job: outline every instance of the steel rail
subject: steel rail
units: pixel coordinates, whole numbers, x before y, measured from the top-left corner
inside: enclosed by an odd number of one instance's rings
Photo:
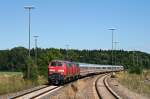
[[[121,97],[114,91],[112,89],[109,85],[107,81],[109,75],[108,75],[104,78],[103,82],[104,80],[104,84],[109,92],[117,99],[121,99]]]
[[[39,94],[32,97],[29,99],[34,99],[40,96],[49,92],[51,92],[56,89],[58,88],[58,89],[62,87],[57,86],[57,87],[44,91]]]
[[[101,93],[100,95],[97,85],[98,87],[98,81],[101,77],[105,76],[104,74],[103,76],[99,76],[96,80],[95,83],[95,87],[97,94],[100,99],[102,99]]]
[[[48,85],[40,88],[38,88],[37,89],[30,91],[26,92],[22,94],[20,94],[10,98],[11,99],[15,99],[28,94],[34,92],[45,88],[49,86]]]
[[[117,99],[123,99],[119,95],[110,88],[110,86],[108,85],[107,78],[108,78],[109,74],[106,74],[106,75],[100,76],[98,77],[95,82],[95,88],[98,96],[98,95],[99,99],[103,99],[103,97],[102,97],[102,93],[100,93],[98,88],[98,81],[99,81],[99,79],[101,79],[102,77],[104,77],[103,79],[104,87],[106,87],[106,89],[110,92],[111,95]],[[104,77],[105,76],[105,77]]]
[[[39,92],[39,94],[35,95],[37,94],[33,95],[32,95],[27,98],[32,99],[33,99],[37,97],[50,91],[54,90],[60,86],[54,86],[53,88],[47,89],[47,90],[45,89],[51,86],[44,86],[44,87],[36,89],[37,90],[34,90],[24,93],[20,95],[18,95],[14,97],[10,98],[11,99],[18,99],[19,98],[20,99],[27,96],[28,95],[33,94],[41,90],[43,90],[44,91]],[[44,90],[42,89],[44,89],[46,90]]]

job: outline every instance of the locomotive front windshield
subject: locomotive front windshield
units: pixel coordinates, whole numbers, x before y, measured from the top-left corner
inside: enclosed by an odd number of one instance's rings
[[[62,66],[62,63],[60,62],[53,62],[52,61],[51,66]]]

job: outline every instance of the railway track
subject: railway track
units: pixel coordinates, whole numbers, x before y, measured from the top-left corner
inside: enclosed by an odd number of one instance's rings
[[[100,99],[121,99],[121,97],[114,92],[109,86],[107,80],[109,76],[107,73],[106,75],[100,76],[99,76],[95,82],[95,86],[97,94],[99,98]]]
[[[96,79],[95,84],[96,92],[98,95],[100,99],[121,99],[109,86],[107,82],[107,79],[109,75],[107,74],[108,75],[103,74],[105,75],[101,75]],[[41,98],[51,94],[54,92],[59,91],[57,90],[63,87],[66,87],[64,86],[47,86],[49,85],[42,87],[38,89],[33,90],[19,95],[15,96],[9,99],[41,99]]]
[[[14,97],[10,98],[11,99],[37,99],[41,98],[46,95],[58,90],[59,89],[63,87],[64,86],[47,86],[40,88],[29,92],[23,93],[25,94],[18,95]]]

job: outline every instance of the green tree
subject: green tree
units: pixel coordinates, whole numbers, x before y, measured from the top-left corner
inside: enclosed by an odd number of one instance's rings
[[[36,65],[31,57],[27,57],[25,61],[25,65],[24,74],[24,78],[27,79],[33,80],[37,80],[38,76],[38,70]]]

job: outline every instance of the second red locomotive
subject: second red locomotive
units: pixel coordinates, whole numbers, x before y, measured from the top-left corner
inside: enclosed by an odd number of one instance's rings
[[[63,83],[78,79],[80,74],[80,69],[78,64],[76,63],[71,62],[67,61],[58,60],[54,60],[50,62],[48,68],[48,79],[49,83],[56,84],[63,84]]]

